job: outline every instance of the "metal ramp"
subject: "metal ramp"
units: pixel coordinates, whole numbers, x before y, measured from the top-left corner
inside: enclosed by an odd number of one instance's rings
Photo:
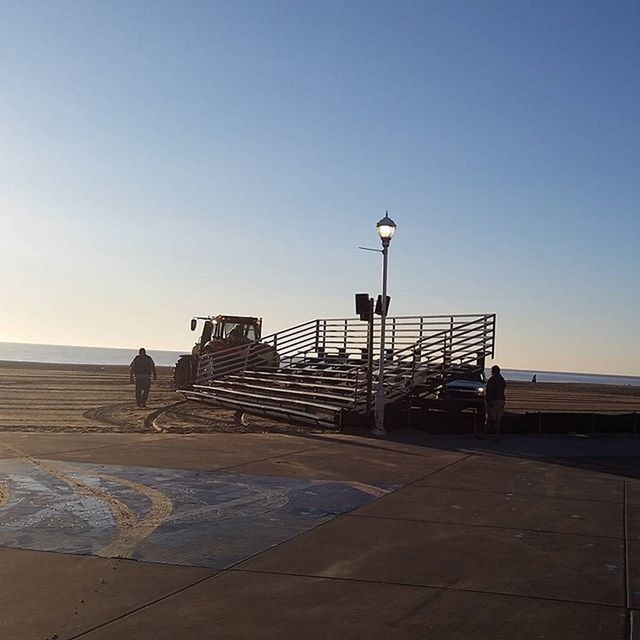
[[[373,412],[373,397],[378,381],[379,357],[379,321],[374,325],[372,372],[369,376],[369,347],[367,323],[350,317],[346,319],[317,319],[270,335],[260,341],[199,358],[196,382],[193,389],[180,391],[187,398],[269,417],[321,426],[338,428],[352,421],[362,421]],[[387,317],[384,381],[386,405],[402,404],[410,397],[429,395],[464,370],[483,370],[485,358],[493,358],[495,339],[495,314],[470,315]],[[265,343],[273,345],[280,359],[265,358]]]

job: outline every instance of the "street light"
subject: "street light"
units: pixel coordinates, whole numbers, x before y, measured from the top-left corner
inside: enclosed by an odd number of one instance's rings
[[[380,343],[379,376],[375,399],[375,426],[373,430],[374,434],[381,435],[385,435],[384,420],[384,407],[385,403],[384,380],[385,336],[385,330],[387,310],[387,281],[388,259],[388,248],[391,240],[396,230],[396,224],[388,215],[388,210],[385,217],[377,223],[376,228],[382,242],[383,265],[382,272],[382,291]]]

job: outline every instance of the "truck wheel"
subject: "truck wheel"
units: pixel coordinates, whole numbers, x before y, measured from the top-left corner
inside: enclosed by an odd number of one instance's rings
[[[176,389],[191,389],[193,385],[192,366],[192,356],[188,355],[182,355],[176,363],[174,370],[174,385]]]

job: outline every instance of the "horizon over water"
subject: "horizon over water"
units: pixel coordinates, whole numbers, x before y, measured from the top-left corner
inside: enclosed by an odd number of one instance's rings
[[[138,348],[104,347],[93,347],[79,346],[0,342],[0,361],[12,361],[65,364],[128,365],[138,352]],[[147,353],[152,356],[157,366],[173,366],[180,354],[189,352],[191,350],[181,351],[157,350],[147,349]]]
[[[43,363],[56,364],[128,365],[137,353],[139,349],[96,347],[0,342],[0,361]],[[539,382],[602,384],[640,386],[640,376],[547,371],[541,370],[524,370],[503,368],[502,373],[507,380],[528,382],[535,373]],[[147,349],[148,354],[152,356],[157,366],[173,366],[179,355],[191,350],[177,351]]]

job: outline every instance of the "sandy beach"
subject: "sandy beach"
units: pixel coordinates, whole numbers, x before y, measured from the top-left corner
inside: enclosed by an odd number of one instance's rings
[[[137,409],[133,400],[133,388],[128,379],[128,368],[124,366],[66,365],[0,362],[0,430],[66,431],[135,431],[179,433],[190,432],[275,432],[286,433],[309,431],[310,427],[300,427],[253,416],[249,417],[248,426],[240,427],[235,424],[233,412],[184,400],[172,387],[171,368],[158,368],[159,380],[153,385],[147,409]],[[597,385],[509,382],[507,411],[513,413],[539,412],[596,413],[612,414],[640,412],[640,388]]]
[[[11,362],[0,362],[0,430],[93,432],[100,431],[170,432],[174,433],[197,432],[257,432],[292,433],[308,431],[308,428],[289,425],[253,416],[246,427],[235,425],[233,411],[185,401],[173,388],[171,367],[157,367],[158,379],[152,386],[146,410],[137,408],[134,399],[134,385],[129,383],[128,366],[79,365]]]
[[[571,413],[596,413],[609,414],[630,413],[640,411],[640,387],[587,384],[541,383],[534,384],[522,382],[508,382],[507,395],[507,411],[514,413],[536,412]]]

